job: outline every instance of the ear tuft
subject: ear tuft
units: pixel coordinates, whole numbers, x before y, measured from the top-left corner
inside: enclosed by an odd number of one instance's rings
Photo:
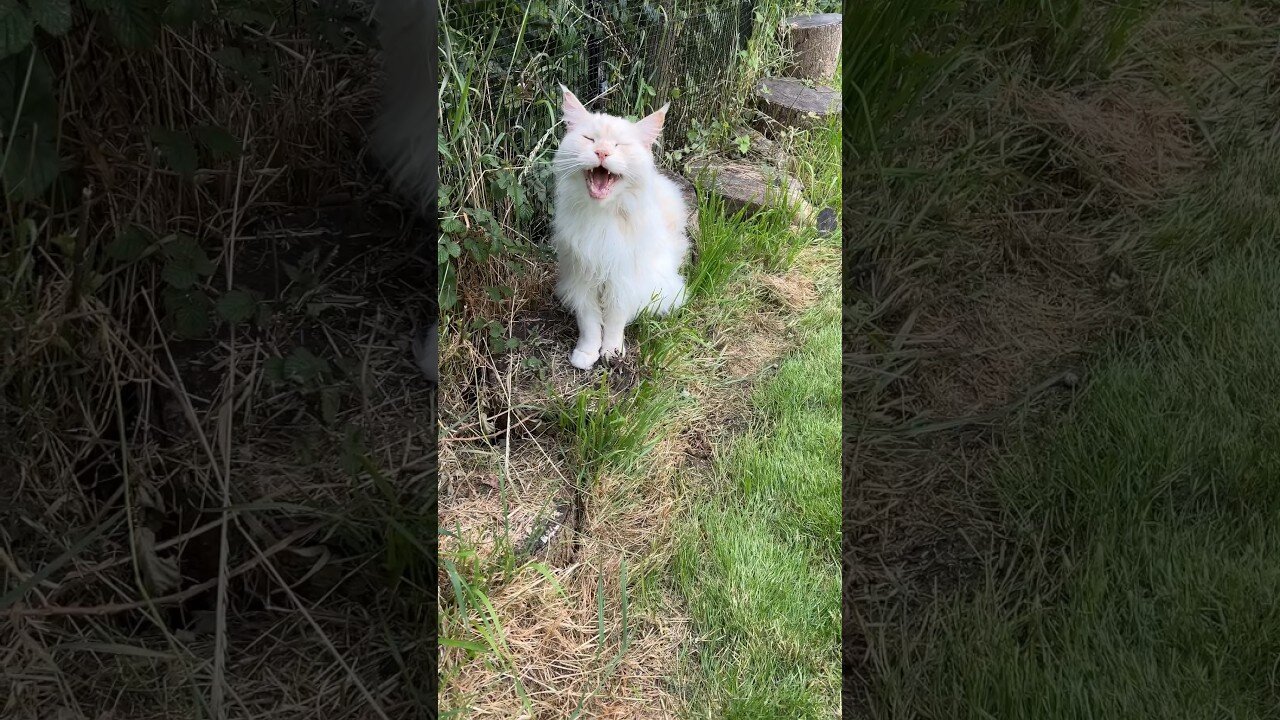
[[[657,110],[636,123],[636,128],[642,139],[647,145],[651,145],[658,140],[661,135],[661,131],[665,120],[665,115],[669,107],[669,102]]]
[[[562,94],[562,111],[566,125],[571,129],[587,120],[590,116],[590,114],[574,94],[561,82],[560,87]]]

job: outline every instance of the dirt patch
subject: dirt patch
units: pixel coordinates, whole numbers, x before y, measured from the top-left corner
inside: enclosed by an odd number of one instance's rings
[[[440,526],[450,534],[441,539],[440,553],[452,556],[464,549],[484,559],[492,557],[498,545],[520,558],[546,561],[553,567],[562,567],[572,562],[575,553],[582,500],[572,478],[564,474],[570,463],[568,450],[548,437],[536,442],[527,438],[513,447],[510,466],[504,462],[505,453],[468,453],[462,456],[443,456],[443,464],[449,471],[445,489],[447,493],[439,511]]]
[[[1015,111],[1058,138],[1060,149],[1070,155],[1068,163],[1115,192],[1139,201],[1152,200],[1179,184],[1198,164],[1194,127],[1185,106],[1168,98],[1150,86],[1131,82],[1119,82],[1080,92],[1057,91],[1041,89],[1015,93]]]
[[[1023,273],[987,277],[982,285],[965,294],[943,299],[922,316],[917,326],[922,335],[933,338],[927,354],[920,360],[914,391],[919,393],[922,416],[950,419],[977,416],[1012,404],[1040,381],[1080,359],[1080,354],[1097,339],[1097,333],[1122,318],[1123,304],[1087,284],[1072,284],[1062,275],[1029,268]]]
[[[769,296],[784,308],[794,311],[800,310],[812,306],[817,296],[817,291],[814,280],[798,269],[793,269],[782,275],[761,275],[760,280]]]

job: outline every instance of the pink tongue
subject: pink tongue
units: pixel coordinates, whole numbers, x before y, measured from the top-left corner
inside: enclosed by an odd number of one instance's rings
[[[596,199],[602,199],[608,195],[611,183],[608,172],[600,169],[594,169],[588,173],[588,180],[589,192],[592,197]]]

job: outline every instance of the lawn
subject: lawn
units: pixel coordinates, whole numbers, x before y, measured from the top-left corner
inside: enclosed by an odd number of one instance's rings
[[[839,447],[840,427],[838,302],[827,294],[801,325],[801,346],[786,357],[777,373],[754,391],[748,408],[752,427],[732,441],[715,464],[713,492],[695,501],[689,526],[676,551],[676,582],[687,603],[700,640],[692,660],[701,674],[695,697],[707,716],[741,718],[829,718],[835,708],[839,678],[838,650],[839,616]]]
[[[540,407],[544,424],[455,457],[449,437],[442,439],[443,466],[457,488],[485,470],[497,486],[483,523],[480,502],[448,501],[442,513],[442,560],[448,583],[442,608],[442,709],[460,718],[494,711],[584,717],[637,712],[662,717],[772,717],[795,710],[795,717],[827,717],[834,711],[838,697],[839,376],[838,238],[793,226],[784,211],[732,215],[714,195],[701,195],[696,258],[689,268],[689,303],[669,318],[642,317],[629,332],[631,355],[619,365],[584,374],[563,367],[573,325],[566,319],[529,336],[511,360],[510,408]],[[795,138],[793,172],[806,183],[808,200],[819,207],[834,207],[839,196],[839,130],[834,125]],[[525,552],[526,515],[545,517],[559,504],[579,503],[581,512],[545,551]],[[742,657],[754,663],[745,676],[734,669]],[[557,470],[529,455],[558,458]],[[765,681],[779,690],[760,695],[758,684]],[[804,593],[779,577],[810,584]]]
[[[895,339],[890,353],[864,342],[857,363],[900,375],[882,384],[856,371],[846,403],[885,414],[854,426],[852,456],[866,471],[845,500],[858,523],[847,548],[855,580],[844,589],[852,611],[853,718],[1271,718],[1280,704],[1275,668],[1280,651],[1279,571],[1280,441],[1280,147],[1273,132],[1280,96],[1265,79],[1273,69],[1277,19],[1267,3],[1209,4],[1166,3],[1134,18],[1123,46],[1102,72],[1075,72],[1051,57],[1009,56],[989,47],[965,50],[992,61],[985,88],[968,85],[922,115],[935,128],[969,122],[969,145],[951,152],[944,135],[933,158],[939,176],[965,179],[942,191],[895,247],[873,249],[880,267],[914,268],[890,283],[965,303],[980,319],[969,324],[922,301],[899,303],[863,279],[854,311],[866,327]],[[950,282],[919,259],[950,257]],[[905,193],[934,191],[917,178]]]

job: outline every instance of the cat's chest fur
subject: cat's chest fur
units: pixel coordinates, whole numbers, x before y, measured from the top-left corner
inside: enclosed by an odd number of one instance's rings
[[[641,198],[620,198],[618,202],[603,207],[568,202],[557,211],[556,234],[560,253],[571,253],[573,261],[598,282],[619,281],[643,271],[644,266],[659,255],[663,255],[671,243],[670,229],[651,199],[647,203]]]

